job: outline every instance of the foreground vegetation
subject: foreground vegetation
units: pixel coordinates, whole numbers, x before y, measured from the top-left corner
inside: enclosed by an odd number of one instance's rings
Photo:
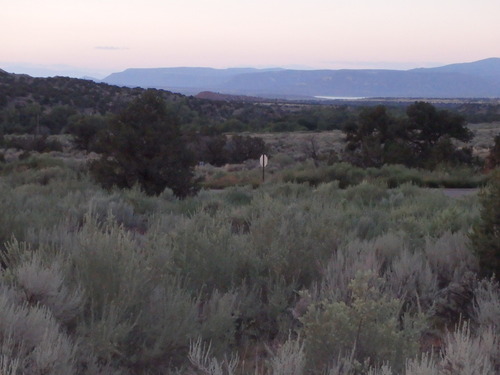
[[[1,127],[7,133],[27,130],[31,135],[5,135],[0,156],[0,374],[37,374],[167,374],[406,375],[497,374],[500,370],[499,217],[500,208],[499,135],[483,160],[462,142],[469,142],[473,135],[462,117],[421,102],[410,105],[405,112],[380,106],[355,110],[332,107],[283,112],[277,106],[225,103],[214,104],[159,91],[124,90],[71,79],[54,78],[52,95],[42,81],[0,73]],[[327,144],[324,149],[314,134],[300,144],[302,157],[249,135],[216,134],[224,129],[241,130],[254,121],[262,129],[275,130],[295,123],[309,130],[342,125],[347,147]],[[432,187],[483,187],[482,192],[455,199]],[[256,160],[262,152],[270,153],[265,183]],[[46,133],[71,132],[74,137],[48,137]],[[76,102],[72,103],[73,92],[87,92]],[[203,131],[197,131],[204,121],[197,113],[209,119]],[[234,116],[250,120],[243,127]]]
[[[381,182],[364,182],[341,190],[336,182],[323,184],[265,183],[258,188],[234,187],[218,192],[201,191],[197,196],[178,201],[168,189],[158,196],[147,196],[137,188],[107,191],[94,184],[78,163],[38,157],[2,165],[0,184],[0,236],[3,266],[0,277],[1,346],[0,368],[4,374],[195,374],[494,374],[499,365],[500,296],[498,282],[488,276],[478,277],[479,261],[468,238],[473,224],[478,222],[481,207],[475,195],[456,199],[406,183],[390,190]]]

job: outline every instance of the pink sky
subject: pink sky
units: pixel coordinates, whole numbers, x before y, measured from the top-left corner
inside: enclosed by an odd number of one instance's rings
[[[102,77],[110,73],[133,67],[207,66],[218,68],[250,66],[254,67],[349,68],[409,68],[472,61],[490,57],[500,57],[500,0],[494,0],[312,0],[43,0],[4,0],[1,6],[0,39],[0,68],[30,74],[30,70],[44,68],[63,74],[73,75],[86,74]]]

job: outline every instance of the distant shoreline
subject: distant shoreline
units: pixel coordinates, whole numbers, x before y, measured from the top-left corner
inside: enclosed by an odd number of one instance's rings
[[[315,96],[313,97],[318,99],[335,100],[358,100],[371,99],[368,97],[347,97],[329,96]]]

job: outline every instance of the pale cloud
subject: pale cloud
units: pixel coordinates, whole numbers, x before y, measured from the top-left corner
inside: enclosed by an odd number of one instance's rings
[[[97,47],[93,47],[97,50],[115,51],[118,50],[126,50],[130,49],[128,47],[124,47],[108,46],[95,46]]]

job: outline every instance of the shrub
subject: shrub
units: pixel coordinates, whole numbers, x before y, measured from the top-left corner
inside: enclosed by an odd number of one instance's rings
[[[498,335],[500,335],[500,284],[492,280],[483,279],[479,284],[474,291],[474,298],[473,317],[478,327],[479,332],[489,329],[491,327],[495,330]]]
[[[498,338],[492,330],[485,332],[479,336],[474,336],[468,323],[466,321],[456,328],[454,332],[447,334],[445,340],[445,351],[442,353],[441,364],[445,374],[457,374],[455,373],[486,375],[492,375],[496,372],[492,361],[499,359],[500,349]]]
[[[434,274],[438,275],[440,286],[448,285],[451,281],[459,281],[462,276],[468,271],[477,271],[477,263],[473,253],[472,253],[467,245],[467,236],[462,232],[452,233],[448,232],[436,239],[427,238],[424,252],[431,268]]]
[[[178,220],[175,230],[176,241],[172,245],[172,255],[175,269],[179,269],[179,273],[195,291],[204,286],[209,291],[217,289],[221,291],[228,291],[234,286],[240,285],[244,279],[255,271],[255,264],[252,260],[253,251],[243,251],[237,237],[233,236],[230,218],[223,211],[214,215],[204,212],[199,212],[191,219]]]
[[[385,277],[387,281],[387,293],[391,292],[394,297],[399,298],[405,302],[405,309],[415,312],[422,309],[427,310],[432,306],[438,290],[437,274],[431,268],[428,261],[423,253],[419,251],[412,252],[403,246],[400,248],[400,252],[388,266]]]
[[[302,340],[298,339],[293,340],[290,334],[288,338],[284,343],[277,351],[277,353],[271,358],[270,363],[271,371],[272,375],[303,375],[306,363],[305,359],[304,346]]]
[[[382,269],[382,259],[380,259],[374,249],[380,249],[377,245],[384,242],[378,240],[368,241],[351,240],[346,244],[338,249],[324,267],[322,271],[322,278],[316,290],[316,301],[327,301],[331,303],[343,301],[348,302],[352,296],[351,282],[355,278],[357,274],[370,273],[379,274]]]
[[[191,340],[201,333],[203,339],[212,340],[218,348],[226,348],[233,336],[236,303],[233,295],[209,291],[202,296],[201,287],[191,290],[186,287],[181,275],[177,276],[171,246],[162,236],[147,237],[145,246],[141,246],[141,240],[109,218],[105,223],[99,223],[89,214],[76,234],[67,238],[60,246],[69,250],[69,265],[84,294],[83,314],[80,318],[78,332],[102,363],[109,364],[116,368],[132,368],[146,372],[154,368],[163,371],[184,361]]]
[[[303,163],[298,169],[297,167],[286,170],[283,174],[283,182],[294,182],[299,184],[306,183],[312,186],[317,186],[322,183],[326,183],[334,181],[338,181],[340,187],[345,188],[348,186],[360,183],[363,180],[364,176],[362,169],[353,166],[347,163],[339,163],[328,166],[314,167],[314,165],[310,163]]]
[[[211,344],[206,344],[200,338],[191,342],[189,352],[189,360],[194,367],[196,369],[205,375],[235,375],[238,364],[239,360],[236,356],[229,359],[225,358],[221,361],[214,357],[212,357],[211,348]]]
[[[306,199],[296,204],[290,204],[288,199],[284,198],[282,202],[274,201],[264,195],[255,197],[252,207],[252,219],[247,241],[249,247],[261,261],[264,269],[271,274],[280,277],[284,277],[288,284],[293,281],[300,286],[308,286],[315,280],[323,262],[327,261],[339,245],[339,231],[334,225],[339,219],[339,213],[333,209],[335,202]]]
[[[80,314],[82,305],[82,291],[78,289],[72,291],[64,274],[60,262],[54,261],[48,265],[43,265],[41,259],[36,253],[32,253],[30,258],[15,267],[11,264],[6,265],[11,268],[14,275],[16,287],[24,292],[24,296],[29,303],[34,306],[42,306],[47,308],[58,322],[65,325],[72,323],[76,317]],[[7,252],[12,251],[8,246],[19,246],[18,242],[8,245]]]
[[[272,163],[280,167],[281,168],[289,167],[296,163],[293,157],[286,153],[279,153],[272,156]]]
[[[218,172],[211,177],[207,177],[202,183],[203,187],[209,189],[223,189],[236,186],[248,186],[257,187],[262,184],[262,174],[259,170],[255,169],[254,170],[234,172],[226,172],[222,171]]]
[[[233,187],[224,190],[223,195],[224,202],[234,206],[242,205],[246,205],[250,204],[253,198],[251,192],[251,187]]]
[[[28,152],[35,151],[41,153],[53,151],[63,151],[63,147],[62,143],[58,140],[53,138],[51,139],[46,136],[10,136],[5,142],[5,147],[10,148],[14,148]]]
[[[0,284],[0,309],[2,316],[0,327],[0,344],[2,348],[3,362],[4,366],[11,369],[17,368],[19,373],[40,375],[49,373],[56,375],[72,374],[76,372],[75,359],[76,346],[55,320],[49,310],[41,306],[29,306],[19,298],[15,298],[15,292]]]
[[[395,370],[403,370],[406,358],[416,355],[418,348],[418,339],[424,326],[422,319],[416,316],[401,315],[401,301],[383,295],[379,279],[375,278],[373,274],[366,273],[357,275],[350,285],[352,293],[352,299],[347,303],[341,302],[325,303],[312,307],[302,319],[304,325],[306,354],[309,368],[318,370],[326,367],[332,359],[354,351],[353,359],[361,365],[369,361],[369,365],[379,366],[388,362]]]

